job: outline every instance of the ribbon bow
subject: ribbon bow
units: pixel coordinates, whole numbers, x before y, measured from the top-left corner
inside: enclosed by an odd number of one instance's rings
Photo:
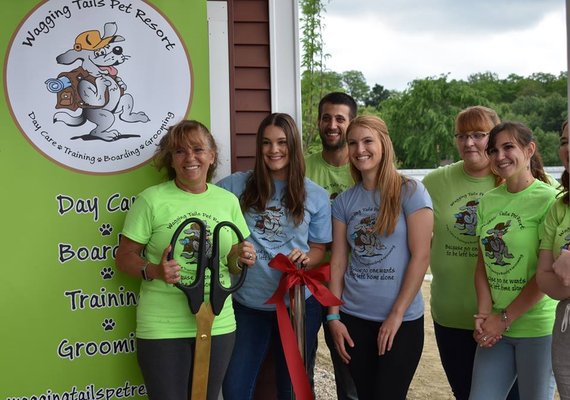
[[[289,373],[295,395],[298,400],[312,399],[312,393],[304,364],[297,345],[294,332],[288,314],[284,299],[285,294],[296,285],[306,285],[322,306],[333,306],[343,304],[340,300],[331,293],[321,282],[330,280],[330,267],[328,263],[310,270],[298,269],[284,254],[279,253],[269,262],[269,266],[282,272],[282,276],[278,286],[273,295],[267,300],[265,304],[276,304],[277,316],[280,336]]]

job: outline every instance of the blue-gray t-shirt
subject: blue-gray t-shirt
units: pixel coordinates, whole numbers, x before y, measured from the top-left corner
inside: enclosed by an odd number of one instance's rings
[[[366,191],[361,182],[342,193],[332,202],[332,217],[345,224],[347,228],[346,237],[350,247],[350,258],[344,277],[344,289],[342,295],[343,304],[340,308],[343,312],[366,320],[383,321],[387,318],[399,293],[410,258],[406,217],[416,211],[423,208],[433,209],[431,199],[423,184],[414,180],[402,186],[401,212],[394,232],[388,236],[372,233],[380,207],[381,196],[378,190]],[[419,291],[404,315],[403,321],[410,321],[421,317],[425,311],[421,291]]]
[[[268,262],[279,253],[286,255],[294,248],[298,248],[304,252],[309,252],[308,242],[328,244],[332,240],[331,211],[328,193],[322,188],[307,178],[304,179],[306,192],[305,211],[303,222],[296,227],[292,219],[287,216],[286,209],[282,203],[283,193],[287,185],[286,181],[275,180],[275,193],[268,202],[264,211],[260,212],[250,209],[243,214],[251,234],[248,240],[254,245],[257,256],[256,263],[248,271],[244,285],[232,297],[240,303],[251,308],[262,310],[275,310],[275,304],[265,304],[275,291],[282,276],[281,272],[268,266]],[[235,173],[221,180],[216,184],[235,194],[238,198],[242,195],[247,181],[252,171]],[[311,296],[310,292],[306,289],[306,297]]]

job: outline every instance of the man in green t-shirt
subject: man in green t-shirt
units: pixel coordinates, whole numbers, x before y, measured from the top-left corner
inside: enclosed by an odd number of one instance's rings
[[[305,160],[306,164],[306,176],[327,190],[332,201],[338,194],[354,184],[350,174],[349,165],[348,149],[346,141],[346,130],[351,120],[357,115],[357,105],[353,98],[347,94],[339,92],[332,92],[323,97],[319,103],[318,118],[319,133],[322,145],[322,151],[308,156]]]
[[[305,160],[306,166],[306,176],[313,181],[324,188],[329,194],[331,202],[340,193],[353,185],[353,180],[350,173],[349,164],[348,148],[346,140],[346,131],[350,121],[357,115],[357,105],[355,101],[350,95],[340,92],[333,92],[324,96],[319,103],[318,114],[318,124],[320,137],[322,145],[322,151],[308,156]],[[342,400],[358,400],[357,393],[347,365],[342,362],[335,349],[334,342],[326,325],[326,315],[329,311],[324,306],[323,311],[323,326],[325,339],[330,352],[334,369],[337,393],[337,399]],[[317,346],[315,346],[315,354],[310,355],[309,364],[310,378],[312,382],[314,364]],[[327,251],[327,261],[330,255]]]

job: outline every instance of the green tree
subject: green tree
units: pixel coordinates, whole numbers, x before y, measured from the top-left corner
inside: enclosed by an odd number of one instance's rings
[[[557,132],[544,132],[542,129],[538,128],[533,131],[536,138],[538,145],[539,153],[541,154],[544,166],[556,166],[560,165],[560,160],[558,155],[559,141],[559,136]]]
[[[365,101],[369,94],[370,89],[362,72],[354,70],[342,72],[342,82],[344,90],[354,98],[356,102],[360,105],[364,105]]]
[[[301,67],[303,70],[301,86],[302,92],[302,120],[303,142],[306,147],[319,135],[315,125],[317,117],[317,113],[316,106],[322,94],[323,72],[325,68],[325,62],[326,56],[323,51],[322,28],[322,15],[325,11],[324,1],[320,0],[300,0],[299,4],[301,12],[301,42],[302,50]]]
[[[453,137],[455,116],[461,109],[475,104],[486,105],[490,103],[466,82],[454,80],[447,82],[447,75],[414,80],[400,96],[393,96],[383,103],[381,114],[388,126],[390,133],[401,168],[433,168],[438,166],[444,161],[451,161],[459,159],[454,144]]]
[[[379,110],[381,103],[389,98],[392,92],[384,88],[385,87],[376,83],[372,88],[364,102],[367,107],[372,107]]]

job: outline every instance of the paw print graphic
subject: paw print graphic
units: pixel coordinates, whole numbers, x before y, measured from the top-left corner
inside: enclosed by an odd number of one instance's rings
[[[112,268],[110,267],[104,267],[100,272],[101,275],[104,280],[112,279],[114,272]]]
[[[111,225],[107,223],[103,223],[99,229],[99,230],[103,237],[104,236],[108,236],[112,234],[113,229]]]
[[[114,320],[112,319],[108,319],[106,318],[101,324],[105,331],[109,331],[113,330],[116,324]]]

